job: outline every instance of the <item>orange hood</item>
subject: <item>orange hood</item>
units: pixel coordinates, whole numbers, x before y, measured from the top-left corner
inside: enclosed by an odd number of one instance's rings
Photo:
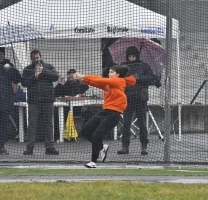
[[[130,76],[122,78],[126,81],[126,85],[129,86],[134,86],[136,84],[136,80],[133,75]]]

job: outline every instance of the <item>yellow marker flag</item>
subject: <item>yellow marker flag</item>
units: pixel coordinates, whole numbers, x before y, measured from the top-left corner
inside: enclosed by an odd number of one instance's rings
[[[64,131],[64,138],[68,140],[69,141],[72,139],[76,140],[76,139],[78,136],[78,134],[75,127],[74,120],[72,114],[71,110],[70,112],[69,110],[66,123],[66,127]]]

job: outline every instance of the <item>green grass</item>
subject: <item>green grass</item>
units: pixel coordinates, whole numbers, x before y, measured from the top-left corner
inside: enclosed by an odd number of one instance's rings
[[[175,176],[208,176],[208,169],[155,169],[98,169],[100,168],[92,169],[55,169],[33,168],[23,168],[19,169],[15,168],[0,168],[0,176],[20,176],[47,175],[72,175],[76,176],[80,175],[87,176],[97,175],[104,176],[135,176],[152,175]]]
[[[0,183],[0,199],[7,200],[14,200],[18,199],[25,200],[60,200],[64,199],[77,200],[88,200],[86,199],[95,200],[158,200],[203,200],[208,199],[208,185],[204,184],[187,184],[189,185],[164,183],[160,184],[153,183],[133,182],[130,181],[126,182],[117,182],[98,181],[94,182],[81,183],[71,182],[66,182],[44,183],[4,183]]]
[[[18,182],[10,183],[0,183],[0,200],[49,200],[60,200],[64,199],[77,200],[142,200],[203,200],[208,200],[208,184],[189,184],[167,183],[148,183],[133,181],[106,181],[84,182],[67,182],[60,180],[59,181],[48,183],[31,182],[31,183]],[[156,176],[162,175],[168,176],[172,175],[183,176],[208,176],[208,169],[195,168],[181,169],[175,169],[171,168],[165,169],[91,169],[55,169],[33,168],[0,168],[0,176],[36,176],[40,175],[43,176],[57,175],[90,176],[94,175],[107,176],[140,176],[149,175]]]

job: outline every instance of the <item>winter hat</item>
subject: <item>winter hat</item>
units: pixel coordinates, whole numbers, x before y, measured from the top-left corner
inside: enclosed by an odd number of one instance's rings
[[[75,69],[69,69],[71,70],[67,71],[67,74],[74,73],[72,74],[76,73],[76,70]]]
[[[5,47],[0,47],[0,52],[3,52],[5,55]]]
[[[136,60],[139,60],[139,53],[138,49],[134,46],[130,46],[132,47],[128,47],[126,51],[126,61],[129,61],[128,56],[131,55],[135,55],[136,56]]]

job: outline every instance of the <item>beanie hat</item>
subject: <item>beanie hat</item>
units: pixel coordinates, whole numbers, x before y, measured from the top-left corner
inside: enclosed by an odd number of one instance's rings
[[[76,70],[74,69],[69,69],[71,70],[67,71],[67,74],[74,73],[76,73]]]
[[[5,55],[5,47],[0,47],[0,52],[3,52]]]
[[[136,57],[137,62],[139,59],[139,53],[138,49],[134,46],[130,46],[132,47],[128,47],[126,51],[126,61],[129,61],[128,56],[131,55],[135,55]]]

